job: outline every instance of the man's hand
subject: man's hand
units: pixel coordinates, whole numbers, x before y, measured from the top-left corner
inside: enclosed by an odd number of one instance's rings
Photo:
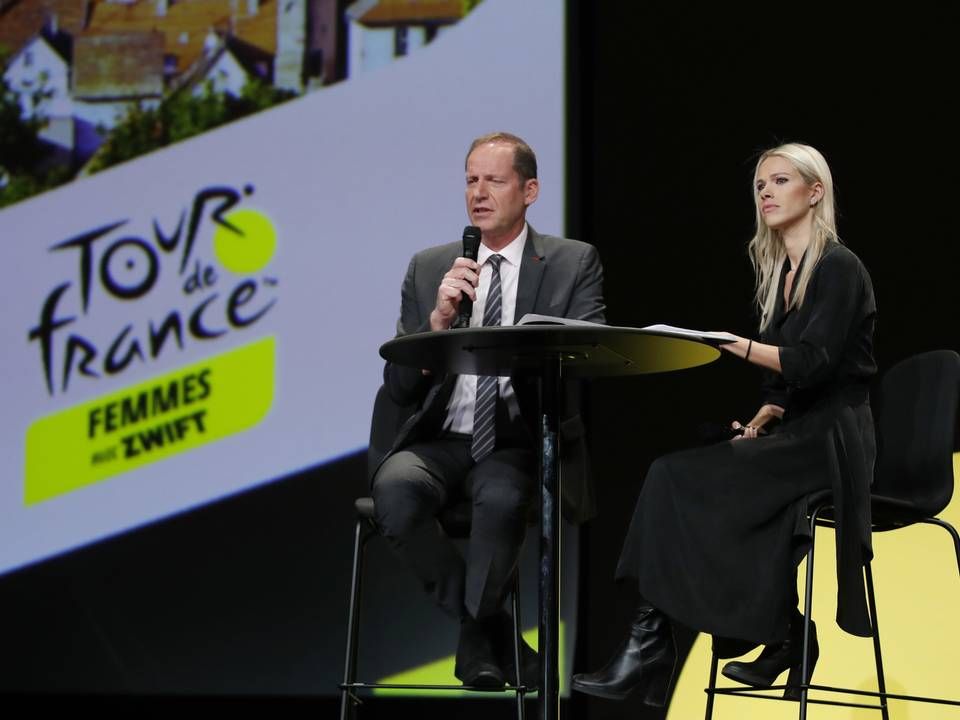
[[[472,301],[476,300],[476,287],[479,281],[479,273],[480,267],[475,261],[462,257],[457,257],[451,268],[444,276],[438,289],[436,305],[430,316],[430,324],[431,330],[444,330],[449,328],[457,318],[462,293],[466,294]]]

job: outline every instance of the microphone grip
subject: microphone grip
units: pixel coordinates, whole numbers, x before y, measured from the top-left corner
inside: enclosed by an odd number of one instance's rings
[[[462,256],[468,259],[476,261],[478,256],[479,246],[481,242],[481,229],[475,226],[465,226],[462,237]],[[461,328],[469,326],[473,308],[473,300],[466,294],[461,292],[461,298],[459,306],[457,320],[455,326]]]
[[[461,298],[459,308],[457,321],[455,326],[459,328],[469,327],[472,313],[473,303],[472,299],[465,293],[461,293]]]

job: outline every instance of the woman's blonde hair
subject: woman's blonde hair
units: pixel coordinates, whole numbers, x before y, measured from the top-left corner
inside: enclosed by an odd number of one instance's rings
[[[771,320],[776,301],[780,276],[786,257],[785,247],[779,232],[766,226],[763,218],[757,183],[760,165],[767,159],[774,156],[781,157],[789,161],[808,185],[818,182],[822,185],[823,195],[814,207],[813,232],[799,276],[794,280],[795,290],[790,304],[786,308],[802,306],[810,277],[828,242],[832,240],[839,241],[836,229],[834,191],[831,172],[823,155],[813,147],[797,143],[787,143],[761,153],[754,170],[753,187],[756,215],[756,231],[748,246],[748,252],[756,275],[756,292],[755,297],[760,313],[760,331],[765,330]]]

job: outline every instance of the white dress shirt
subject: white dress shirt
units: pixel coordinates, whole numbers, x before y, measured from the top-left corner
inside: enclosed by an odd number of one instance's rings
[[[477,288],[477,298],[473,305],[470,326],[475,327],[482,326],[487,294],[491,284],[492,265],[485,261],[492,255],[498,254],[503,257],[500,267],[502,304],[501,309],[501,326],[514,325],[520,265],[528,233],[526,222],[519,235],[497,254],[481,243],[478,252],[477,262],[481,265],[479,284]],[[473,430],[477,375],[459,375],[446,410],[446,417],[442,428],[446,431],[471,435]],[[506,402],[511,421],[519,417],[519,407],[509,377],[503,375],[499,380],[500,397]]]

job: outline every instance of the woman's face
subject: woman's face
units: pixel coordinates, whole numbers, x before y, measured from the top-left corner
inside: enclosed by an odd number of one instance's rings
[[[794,225],[812,212],[815,205],[823,195],[822,185],[818,182],[809,186],[790,161],[780,156],[772,156],[765,159],[759,166],[755,185],[757,206],[766,225],[772,229],[782,231]]]

